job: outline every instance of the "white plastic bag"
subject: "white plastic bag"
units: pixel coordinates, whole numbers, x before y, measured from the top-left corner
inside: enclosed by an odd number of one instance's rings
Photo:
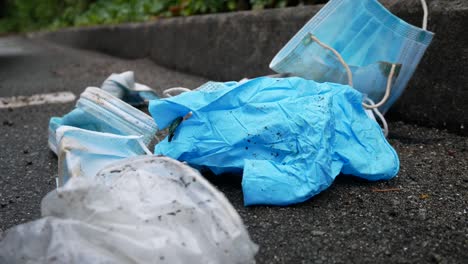
[[[251,240],[238,214],[223,195],[212,186],[194,169],[170,158],[151,156],[140,156],[121,160],[101,170],[94,179],[83,177],[73,177],[62,187],[49,193],[42,201],[42,219],[14,227],[4,233],[4,237],[0,242],[0,263],[253,263],[257,247]]]

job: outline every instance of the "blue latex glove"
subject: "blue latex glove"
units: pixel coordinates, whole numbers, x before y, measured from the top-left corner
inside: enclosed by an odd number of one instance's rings
[[[262,204],[286,205],[305,201],[328,187],[340,172],[357,176],[370,180],[390,179],[398,173],[399,161],[396,153],[386,140],[378,124],[367,116],[362,106],[362,94],[348,86],[330,83],[320,83],[295,77],[281,79],[261,77],[242,83],[209,83],[209,89],[200,89],[171,98],[151,101],[149,109],[159,128],[165,128],[178,118],[192,112],[193,116],[182,122],[176,130],[170,143],[167,138],[156,146],[154,154],[162,154],[198,166],[206,166],[216,174],[243,171],[243,179],[242,183],[245,205]]]

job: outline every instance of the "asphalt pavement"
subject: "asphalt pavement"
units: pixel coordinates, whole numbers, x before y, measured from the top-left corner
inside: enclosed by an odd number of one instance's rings
[[[239,175],[207,176],[228,198],[240,214],[253,239],[261,248],[256,258],[259,263],[465,263],[468,259],[468,138],[455,135],[442,130],[427,128],[392,120],[390,124],[390,142],[399,153],[401,164],[400,174],[395,179],[385,182],[366,182],[350,176],[339,176],[332,187],[310,200],[298,205],[286,207],[257,206],[244,208]],[[175,86],[194,88],[208,80],[203,78],[169,70],[159,66],[148,60],[124,60],[93,52],[78,50],[24,37],[0,37],[0,97],[23,96],[45,93],[69,91],[78,96],[87,86],[99,86],[110,73],[134,70],[138,81],[159,90]],[[11,227],[40,217],[40,203],[43,196],[54,188],[57,174],[57,159],[47,146],[47,125],[50,117],[63,115],[73,109],[73,103],[65,103],[0,109],[0,233]]]

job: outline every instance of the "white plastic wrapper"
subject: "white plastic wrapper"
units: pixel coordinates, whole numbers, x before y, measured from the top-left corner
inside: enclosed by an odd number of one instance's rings
[[[62,187],[49,193],[42,201],[42,218],[38,220],[14,227],[4,233],[4,237],[0,242],[0,263],[253,263],[258,248],[251,240],[238,214],[223,195],[212,186],[195,170],[179,162],[166,157],[140,156],[126,159],[109,166],[100,171],[94,180],[84,177],[73,177]]]

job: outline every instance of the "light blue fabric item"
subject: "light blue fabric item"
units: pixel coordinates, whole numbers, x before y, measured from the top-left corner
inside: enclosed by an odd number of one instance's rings
[[[296,77],[286,78],[273,78],[261,77],[241,83],[230,82],[226,84],[210,82],[193,92],[184,93],[175,97],[150,102],[149,111],[160,128],[168,127],[176,119],[192,112],[192,116],[179,125],[171,142],[166,139],[155,146],[155,154],[162,154],[188,163],[194,166],[206,166],[217,174],[228,172],[243,172],[244,205],[262,204],[287,205],[304,201],[326,189],[340,172],[350,174],[370,180],[383,180],[392,178],[398,173],[399,161],[396,153],[386,140],[378,124],[367,116],[361,104],[362,94],[346,85],[327,83],[320,83]]]
[[[108,165],[120,160],[141,155],[152,154],[145,145],[142,140],[143,136],[124,136],[87,130],[69,126],[60,126],[56,132],[56,140],[58,143],[57,153],[59,160],[58,172],[59,178],[59,186],[63,186],[71,177],[86,177],[90,179],[94,179],[98,171]]]
[[[93,87],[89,87],[81,94],[74,110],[62,117],[52,117],[49,123],[49,146],[53,152],[57,153],[56,130],[61,126],[66,125],[93,131],[109,133],[125,136],[133,135],[134,136],[142,136],[142,140],[146,146],[153,140],[157,129],[156,125],[150,116],[124,102],[101,89]]]
[[[103,83],[101,86],[101,89],[126,102],[131,105],[135,106],[139,106],[144,105],[150,100],[154,100],[159,98],[156,94],[156,92],[149,87],[145,85],[135,82],[135,76],[133,71],[127,71],[119,74],[114,73],[109,76]]]
[[[333,53],[323,48],[311,39],[311,35],[316,36],[319,40],[335,49],[350,67],[353,74],[354,87],[376,102],[380,101],[384,95],[391,64],[398,64],[390,98],[380,109],[385,113],[402,93],[407,85],[428,46],[433,38],[433,33],[411,25],[392,14],[376,0],[330,0],[280,51],[274,58],[269,67],[279,73],[288,73],[320,82],[331,82],[348,84],[347,74],[344,68]]]

